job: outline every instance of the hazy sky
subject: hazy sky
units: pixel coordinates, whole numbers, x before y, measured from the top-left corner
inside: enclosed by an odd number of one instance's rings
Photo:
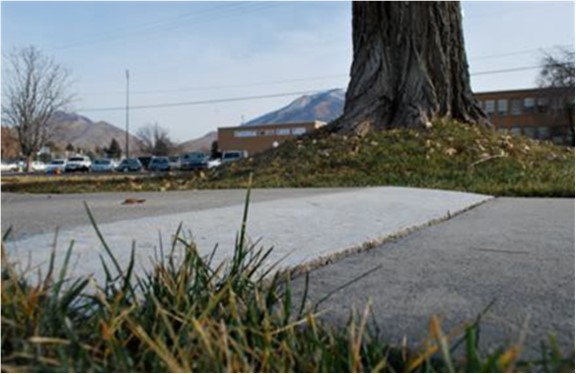
[[[346,87],[352,56],[351,27],[351,4],[347,2],[15,2],[1,1],[1,46],[3,56],[16,47],[34,45],[71,70],[77,99],[72,106],[73,110],[94,120],[105,120],[121,128],[125,127],[125,109],[97,110],[104,108],[121,108],[125,107],[126,83],[125,70],[130,69],[130,131],[155,122],[168,129],[173,140],[183,141],[198,137],[221,126],[233,126],[287,104],[304,92]],[[476,92],[534,87],[542,51],[553,51],[556,45],[574,49],[574,2],[521,2],[463,2],[465,36],[473,88]],[[277,95],[277,97],[215,103],[209,101]],[[137,106],[160,105],[173,103],[186,105],[158,108],[136,109]]]

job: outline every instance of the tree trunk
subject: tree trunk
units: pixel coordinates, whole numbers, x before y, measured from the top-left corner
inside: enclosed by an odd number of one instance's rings
[[[471,90],[461,22],[461,12],[459,2],[355,2],[352,9],[353,21],[353,61],[343,116],[333,124],[336,131],[355,131],[368,127],[382,130],[392,128],[413,128],[427,126],[433,118],[451,118],[467,123],[488,125],[489,121],[480,107]]]

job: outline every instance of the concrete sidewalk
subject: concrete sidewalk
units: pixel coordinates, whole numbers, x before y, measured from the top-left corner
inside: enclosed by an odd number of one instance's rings
[[[575,290],[574,286],[575,272],[574,199],[538,199],[498,198],[444,222],[420,230],[408,236],[310,272],[309,295],[312,304],[372,268],[377,270],[338,292],[318,307],[325,312],[322,318],[338,325],[345,325],[353,308],[361,313],[370,302],[375,321],[386,341],[400,345],[405,336],[409,345],[418,345],[426,337],[429,318],[434,314],[442,316],[445,332],[461,330],[462,323],[473,321],[487,306],[492,305],[482,320],[480,332],[480,346],[487,350],[503,345],[524,341],[522,357],[540,358],[540,342],[548,339],[549,334],[555,335],[563,352],[570,354],[574,353]],[[303,293],[304,281],[302,276],[292,282],[294,300]]]
[[[302,197],[257,202],[250,205],[247,231],[252,241],[265,248],[274,247],[269,264],[281,261],[279,268],[290,268],[310,264],[318,264],[347,252],[358,250],[369,244],[377,244],[389,237],[443,219],[488,200],[489,196],[443,191],[406,188],[380,187],[334,192]],[[106,223],[106,217],[96,216],[101,232],[121,264],[127,264],[134,240],[139,265],[147,267],[158,248],[161,239],[166,254],[176,229],[182,222],[183,228],[182,233],[194,239],[201,254],[209,255],[217,244],[215,264],[232,256],[236,234],[239,230],[244,207],[240,205],[223,207],[130,219]],[[99,256],[104,252],[92,226],[84,225],[61,230],[57,238],[57,263],[61,263],[66,250],[74,240],[73,264],[70,275],[93,275],[99,281],[103,277]],[[34,267],[47,263],[54,240],[54,234],[41,234],[7,243],[10,259],[17,259],[23,264],[29,263]],[[83,204],[80,198],[71,204]]]

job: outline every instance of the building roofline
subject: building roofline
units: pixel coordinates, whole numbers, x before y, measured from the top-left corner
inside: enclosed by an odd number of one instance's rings
[[[565,88],[559,87],[543,87],[545,88],[536,87],[534,88],[519,89],[509,90],[485,91],[479,92],[473,92],[474,95],[488,95],[505,94],[528,93],[536,92],[551,91],[561,90]]]
[[[241,129],[245,129],[247,130],[255,128],[269,127],[296,126],[308,125],[323,126],[327,124],[326,122],[322,121],[315,120],[315,121],[290,122],[284,123],[271,124],[249,125],[232,126],[222,127],[218,127],[218,130]]]

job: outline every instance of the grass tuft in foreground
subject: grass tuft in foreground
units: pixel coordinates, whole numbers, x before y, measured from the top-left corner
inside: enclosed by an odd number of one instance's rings
[[[292,300],[289,279],[262,265],[271,251],[246,246],[245,233],[249,195],[232,262],[213,266],[211,256],[201,257],[193,243],[182,239],[178,229],[166,257],[160,249],[160,257],[150,271],[136,275],[134,250],[129,264],[122,268],[94,224],[108,257],[102,260],[105,283],[96,286],[86,278],[68,279],[67,271],[72,245],[60,269],[56,271],[53,255],[47,275],[35,283],[30,282],[31,275],[20,271],[9,262],[2,245],[2,326],[1,347],[3,372],[31,371],[118,372],[285,372],[438,371],[498,372],[531,370],[558,371],[574,371],[574,358],[562,356],[553,342],[543,350],[543,360],[536,362],[521,362],[521,346],[513,345],[483,356],[478,349],[478,322],[471,323],[463,330],[460,345],[465,347],[460,355],[452,353],[457,341],[444,334],[436,316],[430,319],[429,340],[420,350],[389,346],[370,330],[367,311],[358,318],[351,318],[347,328],[335,329],[323,324],[306,306],[305,300]]]

